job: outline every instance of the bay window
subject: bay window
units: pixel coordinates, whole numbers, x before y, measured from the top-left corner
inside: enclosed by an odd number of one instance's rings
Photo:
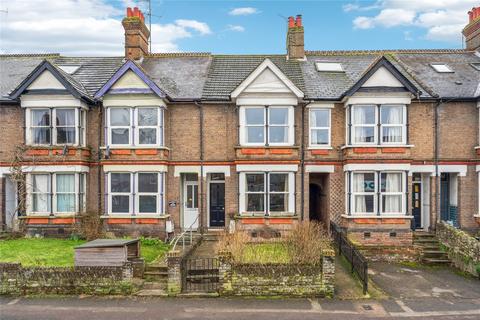
[[[27,175],[27,196],[29,200],[28,211],[32,213],[46,214],[57,213],[75,213],[85,211],[85,200],[86,178],[85,173],[65,173],[33,173]]]
[[[325,109],[313,108],[309,110],[309,141],[310,147],[325,147],[330,146],[331,132],[330,124],[331,120],[331,113],[330,109]]]
[[[294,133],[293,118],[294,116],[293,107],[270,106],[270,107],[259,106],[257,107],[240,107],[240,145],[265,146],[272,145],[276,146],[289,145],[293,145],[294,141]]]
[[[78,108],[28,108],[26,112],[27,114],[27,143],[30,145],[74,145],[85,146],[86,110]]]
[[[294,212],[294,173],[270,172],[247,172],[240,175],[241,182],[241,194],[240,198],[243,203],[241,203],[242,213],[253,214],[268,215],[285,214]]]
[[[369,172],[348,172],[347,176],[349,180],[349,188],[347,200],[349,203],[349,209],[348,213],[352,215],[386,215],[391,214],[404,215],[406,212],[406,206],[405,202],[406,196],[406,176],[405,172],[386,171],[373,171]]]
[[[109,214],[130,214],[134,215],[149,214],[163,214],[164,210],[164,174],[157,172],[108,172],[109,189],[108,196],[109,201],[108,210]]]
[[[353,105],[348,108],[349,117],[348,115],[349,140],[350,144],[355,145],[402,145],[407,143],[407,126],[406,105]]]
[[[114,107],[108,108],[107,117],[108,137],[108,144],[111,146],[163,146],[163,108],[152,106],[146,107]]]

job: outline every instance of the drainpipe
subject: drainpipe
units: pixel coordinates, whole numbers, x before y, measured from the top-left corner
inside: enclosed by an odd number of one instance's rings
[[[436,223],[440,222],[441,214],[439,208],[440,199],[439,186],[439,136],[440,132],[439,127],[439,109],[443,101],[440,99],[435,106],[434,121],[434,133],[435,137],[434,142],[434,147],[435,151],[434,153],[435,175],[435,208],[437,216],[436,217]],[[434,228],[436,230],[436,224]]]
[[[304,153],[305,133],[305,113],[306,105],[302,103],[301,130],[301,151],[300,149],[301,155],[300,165],[301,173],[301,221],[305,220],[304,219],[304,208],[305,198],[304,200],[305,190],[304,182],[305,174],[304,163],[305,157]]]
[[[102,194],[101,185],[102,185],[101,181],[101,177],[103,173],[103,166],[101,165],[102,153],[101,149],[100,148],[102,144],[102,133],[106,124],[104,122],[103,110],[103,106],[97,105],[99,109],[99,119],[98,123],[100,124],[100,127],[98,131],[98,150],[97,154],[98,168],[97,180],[98,196],[98,202],[97,209],[99,214],[102,214],[102,207],[101,203],[102,198],[105,202],[105,198]],[[105,192],[107,191],[106,189]]]
[[[199,142],[200,146],[200,167],[199,188],[200,194],[199,205],[200,209],[199,211],[199,215],[200,230],[201,234],[204,234],[204,217],[203,212],[204,212],[203,208],[204,200],[203,183],[204,161],[204,149],[203,126],[203,117],[204,119],[203,105],[197,101],[194,101],[195,105],[199,108],[199,118],[200,140]]]

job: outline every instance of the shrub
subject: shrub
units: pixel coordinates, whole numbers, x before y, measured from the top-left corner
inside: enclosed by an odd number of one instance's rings
[[[226,251],[230,253],[235,261],[241,261],[245,248],[247,244],[250,240],[250,238],[248,234],[242,231],[237,231],[231,234],[229,233],[223,233],[219,238],[217,245],[217,251]]]
[[[327,231],[322,224],[316,222],[304,221],[296,225],[286,238],[287,247],[290,252],[293,262],[304,264],[317,264],[321,262],[321,258],[324,250],[331,248],[331,240]]]

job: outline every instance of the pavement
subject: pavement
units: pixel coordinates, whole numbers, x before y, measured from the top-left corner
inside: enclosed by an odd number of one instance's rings
[[[385,294],[381,298],[355,297],[340,299],[290,299],[228,298],[170,298],[138,297],[40,297],[34,298],[0,297],[0,319],[5,320],[33,319],[38,320],[68,320],[101,319],[111,320],[136,319],[230,319],[270,319],[274,320],[293,319],[368,319],[372,318],[389,319],[480,319],[480,280],[460,275],[448,268],[437,268],[417,267],[380,263],[371,263],[369,273],[372,280]]]

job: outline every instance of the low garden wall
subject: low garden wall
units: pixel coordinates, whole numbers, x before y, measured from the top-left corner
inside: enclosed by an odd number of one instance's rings
[[[436,231],[437,237],[445,249],[450,259],[455,266],[461,270],[480,277],[480,242],[465,232],[443,222],[437,223]]]
[[[304,297],[318,296],[323,297],[332,297],[334,293],[335,263],[335,254],[333,250],[327,250],[321,259],[321,264],[314,265],[287,263],[283,264],[263,264],[247,263],[243,264],[233,262],[230,255],[226,252],[221,253],[219,259],[220,263],[219,268],[219,294],[229,296],[281,296]]]
[[[134,273],[134,267],[130,262],[121,267],[24,267],[18,263],[0,263],[0,295],[18,295],[41,294],[88,294],[101,295],[130,294],[135,290],[132,280]]]

